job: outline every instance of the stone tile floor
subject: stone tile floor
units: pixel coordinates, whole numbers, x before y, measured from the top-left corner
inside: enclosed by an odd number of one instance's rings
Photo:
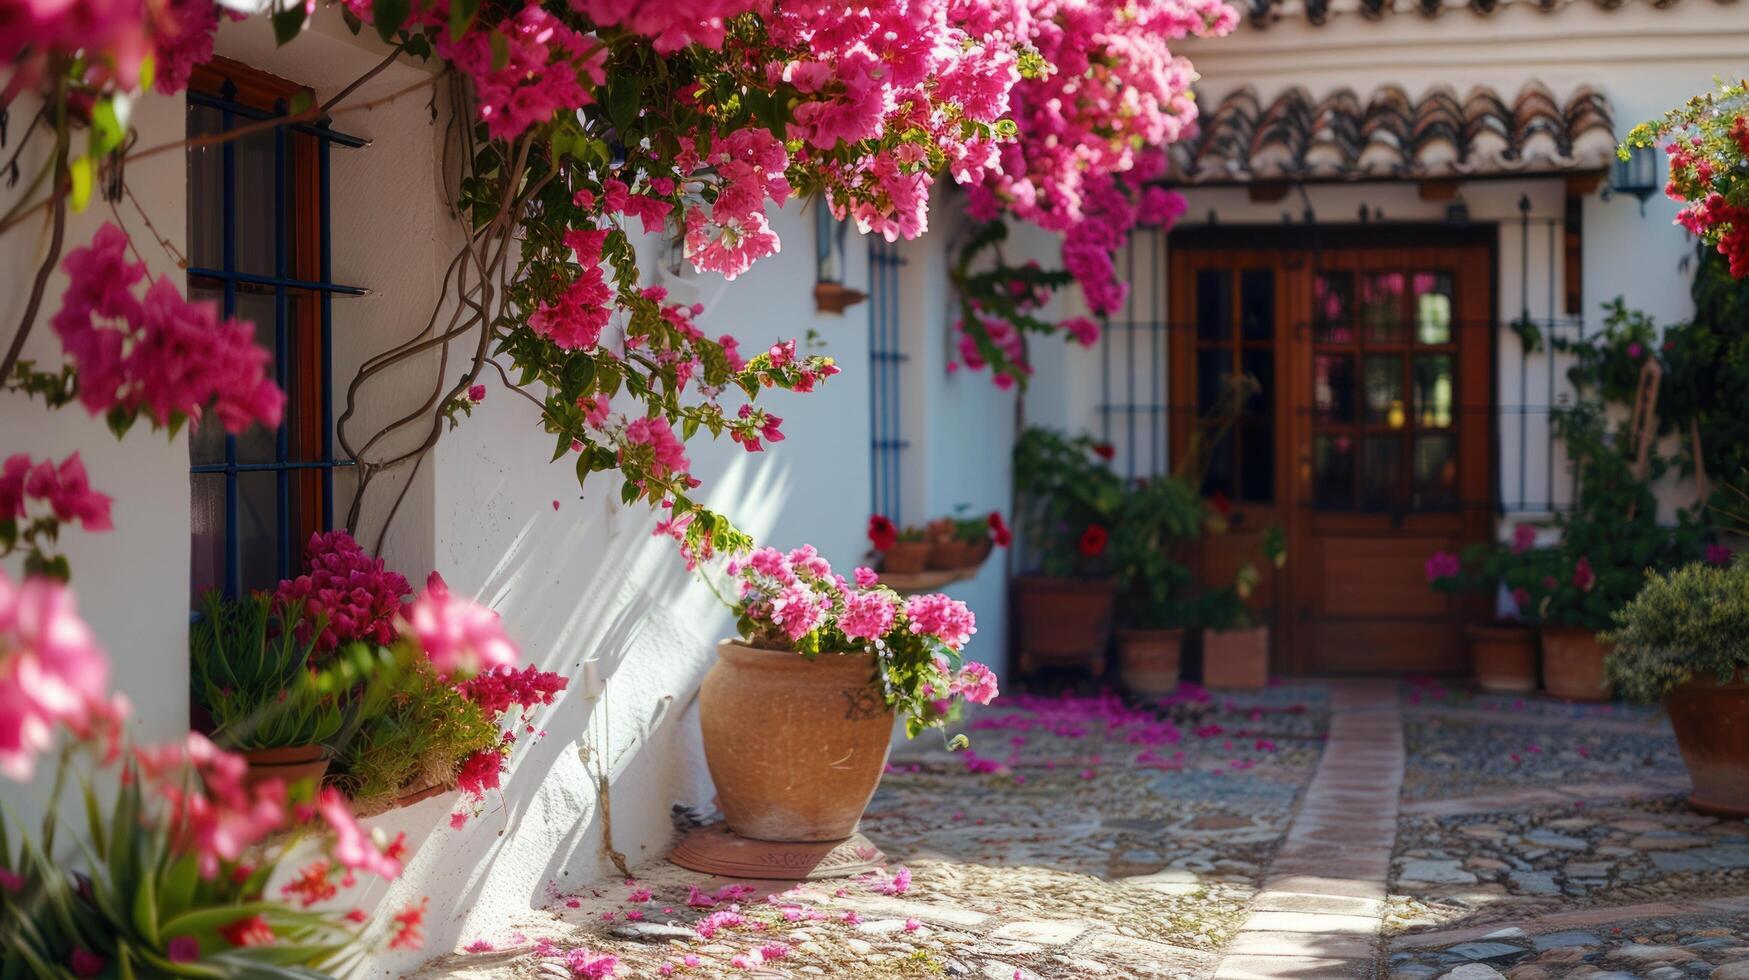
[[[926,977],[1049,978],[1450,977],[1454,979],[1749,980],[1749,823],[1697,815],[1681,802],[1687,780],[1666,725],[1654,712],[1617,705],[1579,706],[1526,697],[1470,696],[1434,683],[1335,682],[1288,685],[1242,695],[1191,694],[1141,705],[1100,698],[1006,699],[971,721],[972,751],[949,755],[938,738],[900,746],[863,824],[891,859],[888,875],[804,886],[709,879],[657,861],[635,869],[636,879],[567,895],[427,966],[419,977]]]

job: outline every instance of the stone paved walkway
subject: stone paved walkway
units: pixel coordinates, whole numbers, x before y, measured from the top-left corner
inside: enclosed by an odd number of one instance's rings
[[[550,906],[466,940],[464,950],[430,964],[419,977],[606,977],[604,956],[614,958],[614,977],[1100,978],[1407,977],[1633,980],[1749,980],[1749,824],[1697,815],[1684,805],[1685,773],[1665,723],[1648,710],[1462,694],[1432,683],[1341,681],[1211,697],[1197,689],[1141,706],[1111,698],[1007,698],[971,722],[972,751],[949,755],[938,738],[900,747],[863,824],[892,860],[887,875],[800,887],[709,879],[657,861],[635,870],[638,879],[567,893],[549,884]]]

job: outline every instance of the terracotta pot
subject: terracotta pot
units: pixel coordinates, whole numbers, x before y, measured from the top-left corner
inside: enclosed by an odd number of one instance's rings
[[[1106,650],[1110,643],[1115,602],[1115,582],[1111,579],[1090,580],[1023,576],[1015,581],[1019,659],[1018,669],[1024,674],[1042,666],[1087,667],[1096,678],[1104,673]]]
[[[1749,817],[1749,682],[1741,671],[1728,683],[1720,683],[1714,675],[1692,678],[1667,693],[1664,704],[1694,787],[1688,803],[1701,812],[1736,818]]]
[[[913,574],[924,570],[927,566],[931,553],[932,547],[927,541],[900,541],[882,553],[882,571],[903,574]]]
[[[1125,687],[1135,693],[1145,695],[1163,695],[1171,693],[1179,684],[1183,629],[1117,629],[1116,644],[1122,680]]]
[[[1582,628],[1543,626],[1541,632],[1543,685],[1547,694],[1568,700],[1605,701],[1611,698],[1604,662],[1610,648],[1592,631]]]
[[[987,536],[967,544],[968,556],[968,566],[981,566],[993,552],[994,544],[993,539]]]
[[[1533,692],[1537,685],[1537,634],[1533,627],[1520,624],[1470,624],[1466,628],[1470,644],[1474,676],[1478,686],[1487,691],[1510,693]]]
[[[289,786],[301,780],[310,780],[318,788],[330,762],[325,749],[319,745],[258,749],[242,752],[247,764],[244,782],[250,787],[270,779],[279,779]]]
[[[973,564],[972,547],[970,543],[955,539],[950,539],[931,543],[926,566],[933,570],[955,570],[965,568]]]
[[[1204,630],[1203,635],[1203,682],[1206,687],[1221,688],[1257,689],[1267,687],[1269,672],[1269,632],[1266,624],[1254,627],[1228,630]]]
[[[871,683],[876,669],[874,654],[823,655],[812,661],[794,652],[762,650],[723,640],[718,646],[718,659],[705,678],[700,695],[700,715],[706,759],[727,824],[738,836],[767,841],[828,841],[849,838],[881,779],[894,726],[894,713]]]

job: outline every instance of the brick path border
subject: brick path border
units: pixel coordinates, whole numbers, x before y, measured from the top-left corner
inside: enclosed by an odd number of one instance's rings
[[[1255,899],[1248,919],[1228,947],[1215,975],[1218,980],[1349,978],[1374,976],[1376,949],[1395,837],[1405,761],[1402,716],[1397,683],[1391,680],[1340,680],[1331,682],[1331,722],[1324,754],[1303,801]]]

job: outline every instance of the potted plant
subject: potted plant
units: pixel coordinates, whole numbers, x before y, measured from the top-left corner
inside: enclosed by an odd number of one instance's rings
[[[1192,570],[1181,560],[1185,544],[1199,536],[1204,511],[1196,489],[1180,478],[1169,476],[1138,482],[1123,493],[1115,524],[1120,530],[1109,545],[1118,581],[1116,646],[1123,685],[1136,693],[1150,695],[1169,694],[1179,682],[1182,642],[1186,628],[1193,626]]]
[[[1114,520],[1123,496],[1123,481],[1104,465],[1099,445],[1087,437],[1070,438],[1042,428],[1030,428],[1018,438],[1014,452],[1015,517],[1022,543],[1022,574],[1014,581],[1018,667],[1023,673],[1047,665],[1087,667],[1096,678],[1102,674],[1111,637],[1117,585],[1107,548]]]
[[[882,572],[901,574],[913,574],[928,568],[932,547],[926,529],[912,527],[898,528],[887,516],[877,514],[870,517],[867,534]]]
[[[1601,403],[1589,399],[1555,414],[1555,425],[1577,467],[1579,492],[1574,508],[1556,516],[1561,543],[1539,559],[1546,562],[1544,574],[1529,592],[1541,627],[1544,687],[1551,695],[1574,700],[1606,700],[1610,695],[1604,663],[1609,647],[1597,634],[1613,625],[1613,615],[1638,593],[1649,571],[1672,569],[1701,556],[1703,530],[1687,512],[1678,512],[1675,526],[1660,526],[1651,482],[1664,472],[1664,462],[1651,452],[1645,470],[1629,457],[1630,440],[1625,432],[1609,439]]]
[[[1694,786],[1689,802],[1697,810],[1732,817],[1749,817],[1749,563],[1739,559],[1723,565],[1694,563],[1668,574],[1651,573],[1637,595],[1615,614],[1615,628],[1606,635],[1614,648],[1606,661],[1609,679],[1628,698],[1664,704]]]
[[[342,728],[344,695],[320,683],[312,655],[326,622],[322,621],[300,641],[295,625],[304,620],[301,601],[280,606],[269,593],[256,593],[243,600],[227,600],[215,590],[203,597],[201,614],[190,626],[190,676],[193,701],[210,719],[212,740],[221,747],[240,753],[248,764],[247,780],[252,784],[270,778],[319,785],[328,767],[331,742]]]
[[[880,584],[871,569],[856,569],[854,582],[844,582],[809,545],[787,553],[764,547],[729,563],[739,635],[723,642],[700,691],[700,718],[707,763],[728,828],[742,837],[773,841],[835,841],[851,836],[883,773],[896,713],[905,717],[908,736],[944,724],[956,715],[960,698],[985,705],[998,693],[995,676],[983,664],[961,662],[961,648],[975,631],[975,617],[963,603],[939,594],[904,596]]]
[[[1208,687],[1255,689],[1267,686],[1270,660],[1270,636],[1268,624],[1247,603],[1263,578],[1256,565],[1248,563],[1239,569],[1230,585],[1206,591],[1196,605],[1194,615],[1202,627],[1203,683]],[[1286,535],[1279,526],[1270,526],[1263,531],[1261,543],[1264,558],[1278,570],[1286,563]]]
[[[1494,604],[1495,616],[1487,622],[1472,622],[1465,625],[1476,683],[1483,690],[1506,693],[1534,692],[1538,683],[1538,637],[1534,617],[1533,591],[1546,575],[1547,553],[1535,550],[1536,528],[1525,523],[1514,526],[1512,544],[1480,543],[1470,545],[1460,555],[1442,551],[1430,556],[1425,567],[1431,589],[1448,594],[1476,593]]]
[[[991,511],[986,517],[967,518],[962,516],[944,517],[930,523],[927,536],[931,545],[926,566],[934,570],[974,569],[982,565],[997,545],[1006,546],[1010,534],[1000,512]],[[956,510],[963,512],[963,505]]]

